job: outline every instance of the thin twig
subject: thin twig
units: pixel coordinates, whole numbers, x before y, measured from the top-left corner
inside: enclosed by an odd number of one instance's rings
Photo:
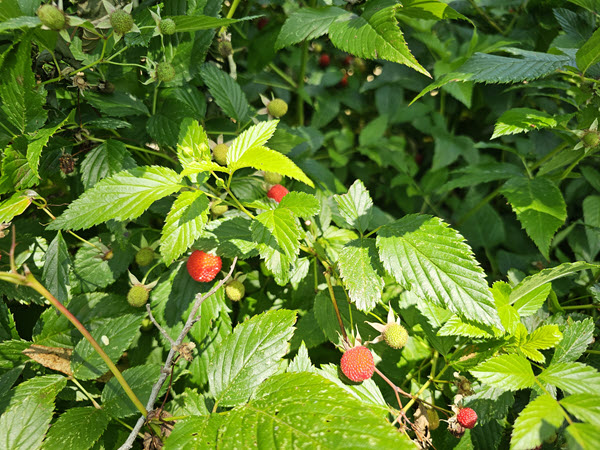
[[[171,347],[175,346],[175,342],[169,335],[158,323],[153,316],[149,302],[148,304],[147,302],[146,307],[147,311],[149,315],[149,317],[152,322],[158,329],[163,336],[168,340],[171,345]]]
[[[202,295],[197,294],[194,305],[189,315],[185,325],[181,333],[172,345],[158,380],[154,385],[147,403],[146,408],[150,413],[152,409],[164,382],[171,372],[171,365],[178,347],[181,345],[185,337],[199,318],[196,315],[203,302],[220,288],[231,278],[237,262],[237,257],[235,257],[232,263],[229,271],[225,277],[208,292]],[[133,429],[127,439],[118,450],[128,450],[132,448],[134,442],[146,419],[142,415],[136,423]]]

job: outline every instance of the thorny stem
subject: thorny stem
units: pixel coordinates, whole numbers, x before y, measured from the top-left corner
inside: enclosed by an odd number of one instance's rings
[[[231,277],[234,271],[237,261],[237,257],[235,257],[232,262],[230,269],[226,276],[209,291],[205,294],[196,296],[195,302],[184,327],[180,334],[172,345],[166,360],[161,371],[159,378],[153,387],[146,406],[148,410],[152,411],[155,402],[162,386],[172,370],[171,366],[178,347],[181,345],[184,339],[193,326],[199,319],[196,315],[203,302],[212,295],[226,283]],[[132,448],[135,439],[145,422],[145,416],[139,418],[127,439],[118,450],[128,450]]]
[[[343,337],[345,342],[348,342],[348,338],[339,310],[335,296],[333,286],[331,282],[331,275],[328,267],[324,274],[328,287],[331,299],[338,321]]]

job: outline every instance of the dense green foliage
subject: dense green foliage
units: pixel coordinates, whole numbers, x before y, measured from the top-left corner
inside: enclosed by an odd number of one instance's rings
[[[487,449],[600,448],[600,350],[597,321],[600,304],[600,170],[598,166],[600,102],[600,0],[537,1],[341,0],[204,0],[63,2],[40,8],[41,0],[2,0],[0,14],[0,449],[224,448],[483,448]],[[338,367],[342,353],[359,344],[369,348],[376,364],[374,377],[352,383]],[[473,429],[462,428],[455,416],[461,407],[471,407],[479,419]],[[209,254],[210,268],[187,260],[195,249]]]

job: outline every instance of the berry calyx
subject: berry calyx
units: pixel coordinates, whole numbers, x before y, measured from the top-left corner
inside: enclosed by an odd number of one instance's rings
[[[283,177],[279,174],[274,172],[270,172],[266,171],[267,172],[264,172],[264,181],[270,184],[278,184],[281,182]]]
[[[288,110],[288,104],[283,100],[278,98],[271,101],[267,106],[267,110],[270,115],[276,118],[280,118],[286,114]]]
[[[476,424],[478,418],[476,413],[473,409],[469,408],[461,408],[457,415],[457,420],[459,424],[466,428],[472,429]]]
[[[227,165],[227,156],[228,148],[226,144],[217,144],[213,149],[213,156],[215,161],[219,164],[224,166]]]
[[[156,76],[159,81],[166,82],[172,81],[175,77],[176,73],[174,67],[170,63],[166,62],[162,62],[157,65],[156,70]]]
[[[322,54],[319,59],[319,65],[321,68],[325,68],[329,66],[330,64],[330,58],[328,54]]]
[[[232,301],[240,301],[244,297],[245,293],[245,288],[242,282],[235,280],[231,280],[226,286],[225,291],[228,298]]]
[[[276,201],[278,203],[280,203],[284,196],[288,194],[290,192],[285,187],[279,184],[276,184],[268,191],[267,196],[272,199]]]
[[[123,35],[130,31],[133,27],[134,22],[132,16],[126,12],[122,10],[116,10],[111,14],[110,19],[110,23],[114,30],[117,34]]]
[[[154,255],[154,250],[150,247],[144,247],[137,252],[135,256],[135,260],[138,266],[142,267],[151,264],[154,259],[155,253]]]
[[[145,305],[149,297],[149,290],[145,286],[141,285],[133,285],[130,289],[127,295],[127,300],[130,305],[134,307],[141,307]]]
[[[161,20],[159,24],[159,28],[160,32],[164,35],[173,35],[176,31],[176,26],[175,22],[171,19],[170,18],[166,18],[166,19]]]
[[[374,363],[373,356],[370,350],[363,346],[357,346],[346,351],[342,356],[340,365],[343,373],[349,380],[356,382],[361,382],[371,378],[374,372],[375,367]]]
[[[213,280],[222,268],[222,262],[220,257],[203,251],[195,250],[188,259],[187,264],[187,268],[188,272],[193,279],[200,282],[209,282]]]
[[[38,9],[37,14],[42,24],[51,30],[59,31],[65,28],[67,24],[67,18],[64,13],[55,6],[48,4],[44,4]]]
[[[391,347],[395,349],[399,349],[403,348],[406,344],[408,339],[408,334],[406,330],[403,326],[396,323],[388,324],[383,332],[383,337],[386,343]]]

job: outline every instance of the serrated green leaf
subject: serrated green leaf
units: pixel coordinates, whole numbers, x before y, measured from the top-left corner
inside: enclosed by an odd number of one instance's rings
[[[37,184],[39,180],[31,170],[27,159],[24,153],[27,142],[25,138],[21,136],[14,139],[12,144],[5,148],[0,177],[0,193],[5,193],[27,189]]]
[[[290,373],[274,376],[261,385],[255,397],[250,403],[220,415],[214,414],[208,419],[201,417],[192,418],[178,424],[166,442],[165,450],[213,448],[242,448],[249,442],[256,443],[257,448],[342,448],[346,449],[371,448],[412,448],[413,444],[385,419],[387,408],[364,404],[320,375],[306,373]],[[203,439],[197,439],[200,433]]]
[[[576,57],[577,65],[583,74],[593,65],[600,62],[600,30],[596,30],[592,36],[577,50]]]
[[[48,402],[34,396],[32,396],[10,408],[0,416],[0,429],[3,431],[0,434],[0,448],[8,450],[29,449],[39,449],[43,439],[52,418],[54,406],[53,399]]]
[[[92,337],[96,340],[113,362],[117,363],[123,353],[130,345],[138,331],[146,312],[140,309],[136,314],[128,314],[118,317],[113,318],[111,321],[103,323],[91,332]],[[97,378],[109,371],[108,367],[100,355],[86,339],[82,339],[75,347],[72,355],[71,364],[71,368],[76,378],[85,380]]]
[[[545,394],[540,396],[528,404],[519,415],[515,423],[511,439],[511,449],[520,450],[526,450],[536,447],[554,434],[556,429],[560,427],[564,420],[562,409],[557,401],[549,395]]]
[[[551,240],[558,228],[562,226],[567,216],[566,205],[561,192],[551,180],[544,178],[529,179],[524,177],[516,177],[507,181],[502,188],[502,194],[506,197],[522,226],[544,256],[548,259]]]
[[[112,219],[120,221],[130,220],[138,217],[156,201],[177,191],[182,188],[181,177],[174,171],[165,167],[155,166],[145,166],[121,172],[99,182],[92,188],[86,191],[68,207],[64,213],[48,225],[49,230],[70,229],[76,230],[88,228]]]
[[[165,220],[165,224],[161,233],[160,246],[160,251],[166,265],[170,264],[187,250],[201,234],[208,220],[209,202],[206,196],[203,192],[199,191],[186,191],[181,193],[175,201]]]
[[[320,208],[320,203],[313,195],[297,191],[293,191],[285,195],[277,208],[284,208],[288,209],[296,216],[307,219],[317,214]]]
[[[371,311],[381,299],[381,295],[385,284],[378,272],[377,268],[381,266],[379,262],[378,257],[375,240],[363,238],[348,242],[340,252],[338,263],[341,276],[347,288],[351,300],[359,310],[366,312]]]
[[[294,162],[286,156],[276,151],[263,146],[255,146],[249,148],[233,163],[229,154],[232,150],[230,146],[228,154],[229,161],[228,168],[233,171],[247,167],[251,167],[260,170],[277,173],[300,181],[314,188],[314,184]]]
[[[18,29],[33,28],[37,27],[41,25],[41,21],[38,17],[24,16],[9,19],[0,23],[0,32],[4,32],[8,30]]]
[[[273,120],[271,121],[261,122],[249,128],[232,141],[229,147],[227,155],[228,167],[240,160],[246,151],[255,147],[263,147],[273,135],[279,122],[278,120]]]
[[[120,275],[126,271],[128,266],[134,257],[131,247],[122,248],[115,243],[110,241],[110,237],[104,236],[87,239],[88,241],[96,247],[85,245],[79,248],[74,259],[70,276],[71,293],[76,294],[87,292],[92,292],[105,287],[117,280]],[[111,258],[105,258],[105,252],[109,250],[107,246],[111,246],[112,254]]]
[[[245,259],[255,255],[257,244],[253,238],[251,229],[252,221],[242,216],[230,217],[220,220],[211,220],[203,232],[201,239],[210,241],[211,245],[206,248],[217,248],[217,253],[222,256],[230,258],[237,257]]]
[[[31,49],[32,39],[23,39],[15,53],[9,56],[1,71],[0,94],[2,101],[2,108],[10,124],[16,128],[21,134],[35,131],[43,125],[47,117],[47,112],[44,108],[46,97],[46,92],[42,86],[37,84],[32,68]]]
[[[592,450],[600,448],[600,427],[584,423],[572,423],[565,430],[569,449],[576,450]]]
[[[13,339],[18,340],[19,336],[16,327],[13,315],[4,301],[0,303],[0,342]],[[4,391],[0,389],[0,393]]]
[[[337,18],[345,14],[343,9],[336,7],[314,8],[304,7],[290,14],[280,31],[275,44],[276,50],[307,40],[315,39],[327,33],[330,26]]]
[[[85,95],[86,100],[93,106],[98,109],[104,114],[108,116],[120,117],[124,117],[140,115],[150,115],[148,108],[143,101],[128,92],[116,92],[112,94],[103,94],[87,91]]]
[[[64,412],[52,426],[42,446],[42,450],[87,450],[97,441],[104,432],[109,422],[109,417],[104,410],[90,406],[86,407],[72,408]]]
[[[398,10],[398,13],[411,17],[420,19],[441,20],[446,20],[450,19],[454,20],[459,19],[465,20],[471,22],[470,19],[461,14],[443,2],[432,2],[428,0],[406,0],[402,3],[403,7]]]
[[[574,394],[587,394],[596,395],[600,390],[600,375],[597,370],[582,363],[573,362],[552,364],[538,375],[539,379],[543,381],[559,388],[566,392]]]
[[[27,153],[27,158],[29,166],[32,172],[36,177],[40,178],[38,170],[39,162],[43,148],[45,147],[48,141],[69,119],[68,117],[54,127],[44,128],[37,130],[30,137]]]
[[[332,364],[322,365],[323,366],[315,372],[346,391],[350,395],[360,401],[372,405],[386,407],[387,403],[373,378],[364,381],[359,384],[347,384],[340,380],[339,372],[340,372],[339,366]]]
[[[557,120],[545,112],[535,110],[528,108],[514,108],[503,113],[496,122],[491,140],[501,136],[522,133],[526,133],[533,130],[556,127],[558,124]]]
[[[428,71],[421,66],[411,53],[405,41],[395,16],[397,10],[402,6],[398,5],[387,6],[385,0],[383,5],[381,1],[369,2],[362,15],[358,16],[351,14],[339,17],[329,28],[329,36],[333,44],[340,49],[359,57],[373,59],[381,59],[403,64],[427,76],[431,77]]]
[[[121,418],[131,416],[139,413],[121,386],[115,378],[111,378],[105,386],[102,392],[102,406],[108,415],[114,418]],[[122,372],[124,378],[132,389],[142,404],[146,405],[151,393],[152,387],[159,377],[161,368],[159,364],[148,364],[146,365],[133,367]],[[166,389],[164,385],[162,391]]]
[[[563,338],[557,346],[552,359],[552,364],[576,361],[584,352],[588,345],[592,343],[594,339],[593,335],[594,331],[594,323],[593,318],[589,317],[582,321],[568,322],[563,332]]]
[[[510,301],[512,305],[518,302],[526,296],[533,295],[534,292],[543,285],[549,282],[575,273],[582,270],[593,269],[598,269],[600,265],[592,264],[582,261],[578,261],[573,263],[564,263],[556,267],[545,269],[522,280],[513,290],[510,295]],[[523,305],[528,304],[526,300]],[[525,310],[529,311],[530,309]]]
[[[263,259],[268,269],[272,272],[274,279],[279,286],[285,286],[289,282],[291,274],[291,265],[296,256],[292,257],[289,256],[270,245],[262,243],[258,245],[259,252],[261,259]]]
[[[557,325],[551,324],[553,325],[545,325],[535,329],[527,338],[527,345],[533,348],[543,350],[548,349],[553,347],[562,340],[563,336]]]
[[[311,372],[315,372],[317,370],[312,363],[308,354],[308,351],[304,342],[303,341],[298,349],[298,353],[290,363],[286,371],[286,372],[291,373]]]
[[[28,357],[21,352],[30,347],[30,343],[19,339],[14,339],[12,340],[7,340],[0,343],[0,370],[8,370],[20,365],[28,360]],[[0,407],[0,413],[2,410]]]
[[[443,336],[458,336],[482,338],[493,338],[495,335],[494,328],[489,327],[476,323],[465,321],[455,314],[450,317],[438,332],[438,335]],[[500,333],[499,330],[495,329]]]
[[[299,248],[300,229],[297,223],[297,220],[289,209],[278,209],[266,211],[258,215],[252,223],[252,234],[255,242],[264,244],[269,247],[290,257],[297,255]]]
[[[462,236],[438,218],[425,215],[410,215],[384,227],[378,232],[377,243],[381,259],[387,271],[391,273],[400,285],[415,292],[419,296],[439,306],[446,307],[463,318],[477,323],[502,327],[490,292],[482,270]]]
[[[600,395],[578,394],[574,394],[566,397],[560,400],[560,404],[571,414],[575,416],[579,419],[588,422],[597,427],[600,427]]]
[[[504,282],[498,281],[493,284],[491,290],[500,319],[506,333],[513,334],[517,326],[520,321],[518,312],[514,307],[509,304],[509,297],[511,292],[511,288],[509,284]]]
[[[512,48],[505,48],[504,50],[524,57],[520,58],[502,56],[480,53],[476,53],[457,70],[463,80],[490,83],[513,83],[536,79],[549,74],[571,63],[571,58],[567,56],[536,52]],[[448,81],[458,77],[456,73],[443,75]]]
[[[6,223],[11,222],[14,217],[23,213],[32,202],[32,201],[35,196],[31,196],[28,191],[21,191],[13,194],[11,197],[0,203],[0,223]]]
[[[517,311],[520,317],[526,317],[535,314],[541,307],[547,298],[550,292],[552,287],[551,283],[546,283],[528,292],[521,297],[514,303],[514,307]]]
[[[217,104],[222,108],[225,114],[239,122],[243,122],[247,120],[249,116],[250,106],[245,94],[235,80],[230,76],[212,64],[207,63],[202,66],[200,73],[202,78],[208,87]]]
[[[369,193],[362,182],[357,179],[348,190],[348,194],[339,195],[335,195],[334,198],[338,206],[339,212],[349,225],[359,230],[361,234],[367,230],[373,211],[373,203]]]
[[[137,165],[130,153],[126,148],[124,143],[112,139],[108,139],[90,151],[83,160],[80,167],[81,173],[81,177],[85,190],[89,189],[102,179],[107,178],[122,171],[135,168]]]
[[[514,395],[512,392],[499,389],[483,384],[474,394],[464,398],[464,405],[470,407],[476,411],[478,415],[478,424],[484,424],[491,421],[504,419],[507,415],[514,403]]]
[[[211,361],[209,372],[209,378],[210,390],[216,401],[221,406],[236,406],[247,401],[250,396],[261,383],[277,371],[279,361],[287,352],[289,340],[293,333],[293,326],[296,320],[296,312],[287,310],[269,311],[255,316],[251,319],[237,326],[217,350]]]
[[[585,226],[585,231],[592,258],[596,256],[600,250],[600,196],[592,195],[588,195],[583,201],[582,207],[583,211],[583,216],[586,227]]]
[[[46,288],[62,303],[66,302],[68,295],[66,286],[68,278],[68,274],[70,263],[70,257],[67,245],[62,236],[61,232],[59,231],[49,245],[45,255],[45,262],[42,277]]]
[[[208,138],[205,131],[198,121],[190,119],[186,119],[181,124],[179,142],[177,145],[177,153],[178,159],[184,170],[189,168],[190,164],[194,162],[203,163],[211,162],[211,152],[209,146]]]
[[[535,383],[535,378],[530,363],[522,356],[511,354],[492,357],[469,371],[482,382],[499,389],[515,391],[521,389],[532,387]]]
[[[183,15],[171,16],[169,17],[174,20],[176,25],[176,32],[193,32],[201,30],[207,30],[220,27],[226,27],[233,23],[239,22],[239,19],[227,18],[220,18],[203,15],[195,15],[191,16]]]
[[[516,165],[508,163],[487,163],[489,164],[471,165],[452,172],[458,176],[441,187],[440,191],[445,192],[457,188],[462,188],[509,178],[520,175],[522,172]]]

